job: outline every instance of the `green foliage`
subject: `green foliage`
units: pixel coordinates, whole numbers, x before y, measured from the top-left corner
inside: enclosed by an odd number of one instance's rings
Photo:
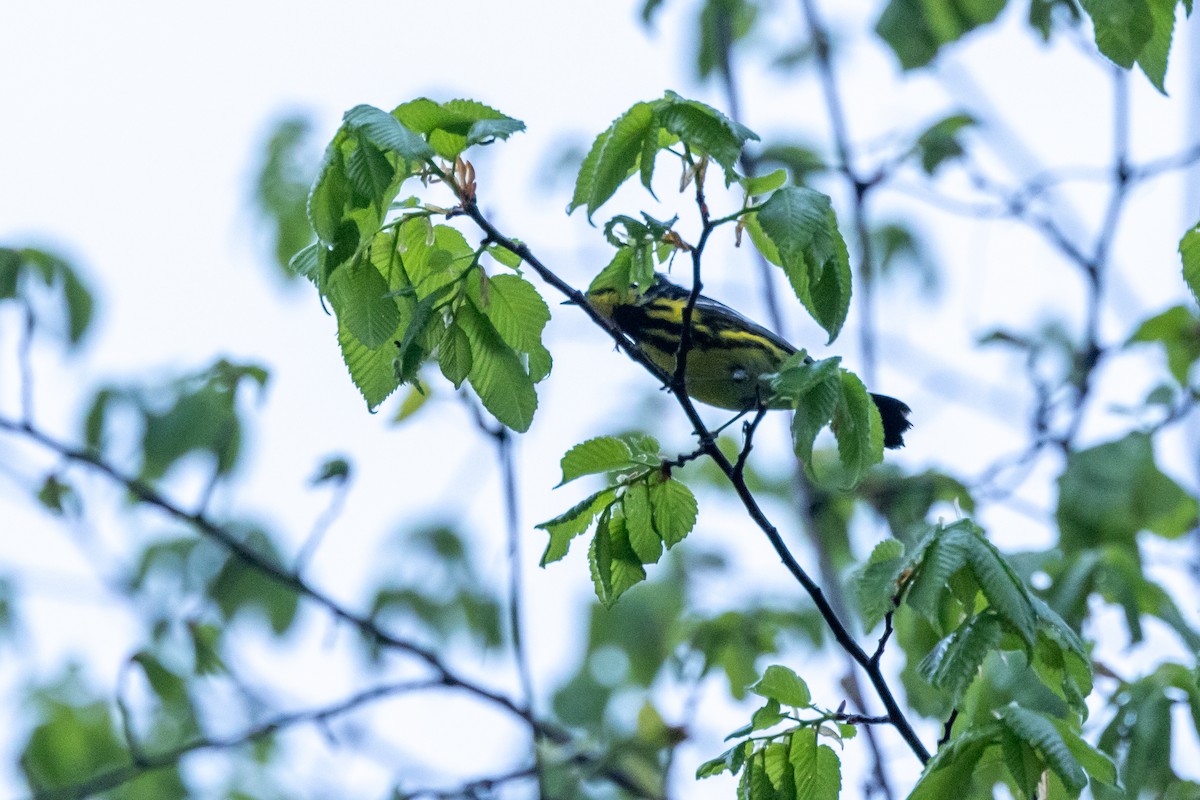
[[[965,151],[959,137],[964,130],[979,123],[969,114],[960,113],[943,118],[925,130],[917,140],[914,149],[919,156],[923,170],[929,175],[934,175],[940,166],[946,162],[962,157]]]
[[[388,626],[415,627],[426,637],[441,646],[465,636],[482,648],[495,648],[501,644],[501,605],[491,579],[481,571],[472,558],[468,543],[461,532],[447,526],[434,526],[402,531],[385,545],[378,557],[379,582],[370,601],[371,617]],[[378,658],[382,652],[372,648],[371,655]],[[369,647],[376,648],[376,643],[366,642]]]
[[[140,429],[140,478],[151,481],[161,479],[176,465],[192,454],[201,453],[211,457],[214,475],[229,475],[237,465],[241,452],[244,421],[239,409],[239,389],[247,383],[262,391],[269,379],[266,370],[256,365],[238,364],[221,359],[207,369],[154,386],[112,386],[101,389],[94,395],[85,419],[85,441],[90,449],[101,453],[109,448],[109,428],[116,429],[115,418],[125,419],[125,413],[132,412]]]
[[[611,473],[611,484],[577,504],[562,515],[536,526],[549,534],[550,538],[541,561],[543,567],[566,556],[571,539],[587,531],[595,520],[595,532],[589,551],[589,562],[597,596],[606,605],[611,606],[624,592],[646,578],[644,565],[658,562],[664,546],[669,549],[683,540],[695,525],[697,514],[696,499],[687,486],[671,477],[655,439],[642,434],[628,434],[621,437],[598,437],[572,447],[561,459],[562,476],[561,486],[585,475]]]
[[[687,151],[682,158],[691,165],[706,155],[724,168],[727,185],[735,180],[735,164],[746,142],[759,139],[755,133],[710,107],[668,91],[660,100],[637,103],[616,119],[594,142],[580,169],[568,213],[581,206],[586,208],[589,220],[598,208],[605,203],[628,178],[637,173],[646,189],[650,189],[657,154],[681,143]]]
[[[731,54],[736,43],[746,38],[752,30],[759,10],[756,4],[747,0],[706,0],[698,16],[698,33],[696,55],[697,74],[702,79],[728,73]]]
[[[1101,53],[1119,66],[1129,69],[1136,63],[1159,91],[1165,93],[1163,84],[1173,35],[1176,10],[1180,0],[1080,0],[1080,4],[1093,22],[1096,44]],[[1190,2],[1186,2],[1187,14],[1191,12]]]
[[[1179,244],[1179,251],[1181,256],[1183,277],[1195,301],[1200,302],[1200,222],[1183,236]]]
[[[1165,353],[1170,374],[1181,386],[1188,387],[1190,367],[1200,358],[1200,318],[1193,309],[1183,305],[1178,305],[1144,321],[1126,343],[1159,342]]]
[[[817,191],[802,187],[778,189],[755,213],[746,216],[746,227],[758,249],[767,260],[782,267],[796,296],[814,318],[829,334],[829,343],[837,337],[848,313],[851,291],[851,273],[848,254],[829,197]]]
[[[13,298],[24,303],[31,311],[41,307],[41,299],[47,292],[53,296],[58,306],[54,313],[61,316],[65,323],[62,338],[71,347],[81,343],[91,324],[94,307],[93,295],[79,275],[79,270],[65,259],[48,251],[32,248],[19,249],[0,247],[0,302]]]
[[[841,486],[848,489],[860,482],[870,467],[882,461],[883,449],[882,424],[878,410],[859,379],[852,373],[839,367],[840,359],[836,357],[814,362],[802,351],[788,358],[772,381],[773,396],[787,402],[794,411],[792,425],[793,449],[812,477],[817,477],[813,455],[815,439],[824,427],[829,426],[835,434],[838,446]]]
[[[284,276],[305,275],[305,269],[291,263],[294,256],[314,240],[306,209],[308,193],[315,167],[308,151],[312,132],[310,123],[304,116],[294,115],[279,120],[274,125],[256,171],[257,177],[253,198],[256,205],[270,231],[273,255]],[[315,257],[315,249],[305,251]]]
[[[1099,745],[1104,752],[1117,754],[1123,786],[1096,787],[1097,800],[1134,800],[1145,793],[1154,796],[1184,797],[1200,788],[1195,781],[1182,779],[1172,768],[1174,745],[1180,741],[1172,716],[1171,707],[1180,702],[1186,703],[1195,730],[1200,730],[1200,677],[1195,669],[1168,662],[1159,665],[1150,673],[1129,683],[1122,683],[1110,700],[1113,716],[1101,735]]]
[[[841,764],[836,752],[826,744],[819,743],[820,736],[840,742],[855,735],[853,726],[827,724],[835,716],[811,706],[807,685],[791,669],[772,665],[752,690],[769,699],[753,716],[750,724],[731,734],[727,739],[740,739],[729,750],[699,766],[696,778],[705,778],[725,773],[740,774],[738,797],[762,799],[784,798],[802,800],[837,800],[841,789]],[[820,715],[815,719],[801,719],[781,711],[781,704],[816,710]],[[799,723],[781,732],[756,736],[752,735],[775,727],[786,721]]]
[[[936,57],[943,46],[954,42],[973,30],[995,20],[1006,4],[1008,0],[889,0],[876,25],[875,31],[892,49],[905,70],[926,66]]]
[[[1176,538],[1195,528],[1197,517],[1197,500],[1156,467],[1150,436],[1140,433],[1132,433],[1119,440],[1072,453],[1059,480],[1059,497],[1056,515],[1064,549],[1074,551],[1110,543],[1131,547],[1138,532],[1146,529],[1165,538]]]
[[[57,787],[74,785],[82,775],[89,775],[129,765],[133,760],[117,736],[117,726],[107,701],[95,695],[83,682],[76,670],[70,668],[64,675],[44,685],[33,687],[31,694],[38,709],[38,722],[22,746],[19,763],[26,780],[34,792],[48,792]],[[149,800],[153,798],[183,798],[188,796],[176,767],[144,773],[134,781],[119,787],[105,795],[116,800]]]

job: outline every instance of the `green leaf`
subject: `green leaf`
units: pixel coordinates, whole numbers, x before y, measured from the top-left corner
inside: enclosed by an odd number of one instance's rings
[[[37,494],[38,501],[48,510],[57,516],[63,516],[69,513],[78,514],[81,509],[81,502],[78,495],[72,485],[64,482],[55,474],[50,474],[45,479]]]
[[[722,166],[725,172],[727,185],[733,182],[736,176],[734,169],[746,142],[760,139],[754,132],[703,103],[686,99],[668,90],[663,100],[655,104],[659,122],[664,129],[685,144],[695,153],[706,154]]]
[[[448,327],[438,346],[438,356],[439,366],[444,376],[458,389],[470,373],[473,362],[468,337],[461,327],[456,322],[452,322]]]
[[[805,682],[792,670],[784,666],[770,665],[761,678],[750,690],[764,698],[777,700],[780,705],[806,709],[811,703],[811,695]]]
[[[788,174],[786,169],[780,168],[764,175],[738,178],[747,196],[752,197],[770,193],[781,187],[787,182]]]
[[[955,114],[942,119],[927,129],[918,139],[914,148],[920,156],[922,167],[927,174],[932,176],[943,163],[960,157],[965,153],[959,137],[963,130],[978,124],[975,118],[967,114]]]
[[[894,608],[893,599],[899,590],[898,579],[906,567],[904,543],[896,539],[888,539],[877,543],[867,562],[856,575],[854,580],[855,596],[867,630],[873,629]]]
[[[1026,646],[1032,648],[1037,636],[1037,617],[1028,588],[996,548],[985,537],[983,531],[968,520],[958,523],[973,532],[967,555],[968,562],[983,594],[992,608],[1020,635]]]
[[[786,383],[781,388],[784,392],[795,391],[796,387],[808,385],[804,390],[793,396],[790,401],[794,411],[791,428],[794,451],[811,475],[813,475],[813,449],[816,437],[822,429],[833,420],[841,394],[838,361],[837,357],[812,363],[810,371],[800,367],[780,376]]]
[[[601,516],[588,554],[597,596],[603,605],[611,608],[626,590],[646,579],[646,573],[640,561],[631,548],[624,519],[618,514],[613,514],[610,509]]]
[[[333,271],[326,285],[326,290],[339,321],[366,348],[375,349],[391,341],[402,321],[401,313],[394,298],[388,295],[390,288],[387,280],[367,258],[359,258]]]
[[[398,106],[391,114],[408,128],[427,137],[429,144],[438,155],[447,160],[453,160],[467,148],[476,144],[486,144],[496,139],[506,139],[514,133],[526,129],[523,122],[507,116],[495,109],[473,100],[457,99],[440,104],[425,97]]]
[[[835,339],[848,313],[851,290],[851,276],[847,249],[839,230],[829,197],[814,190],[803,187],[789,187],[775,191],[754,216],[758,228],[774,249],[776,253],[763,252],[766,258],[776,255],[796,295],[812,316],[830,335],[829,343]]]
[[[195,674],[202,676],[227,673],[228,669],[220,655],[221,628],[216,625],[204,623],[189,622],[187,627],[192,643],[194,667]]]
[[[745,762],[747,751],[752,748],[752,744],[748,742],[740,742],[717,757],[700,765],[696,774],[697,779],[710,777],[727,772],[736,775],[741,769]]]
[[[1059,495],[1057,515],[1063,547],[1069,551],[1077,551],[1108,543],[1129,545],[1140,530],[1149,530],[1166,538],[1176,538],[1195,528],[1197,516],[1197,501],[1172,479],[1160,471],[1155,463],[1151,439],[1147,434],[1133,433],[1121,439],[1073,453],[1068,457],[1067,466],[1059,481]]]
[[[883,427],[878,409],[860,380],[851,372],[842,369],[840,377],[840,397],[835,409],[831,425],[837,440],[839,458],[844,472],[843,485],[847,488],[854,486],[862,479],[870,467],[881,462],[883,458]]]
[[[1179,252],[1181,257],[1184,280],[1196,302],[1200,302],[1200,222],[1182,237],[1179,246]]]
[[[1154,34],[1154,15],[1148,0],[1080,0],[1080,4],[1093,21],[1096,44],[1101,53],[1115,63],[1127,69],[1131,68]]]
[[[571,540],[586,531],[591,525],[596,516],[609,507],[616,499],[616,490],[612,486],[596,492],[557,517],[534,526],[549,533],[550,538],[540,562],[542,568],[566,556]]]
[[[1189,373],[1192,366],[1200,357],[1200,317],[1189,307],[1180,304],[1144,321],[1126,343],[1159,342],[1165,350],[1168,366],[1172,375],[1181,386],[1187,386]]]
[[[542,332],[550,317],[550,311],[545,301],[533,285],[514,274],[502,274],[487,279],[485,283],[470,285],[479,288],[480,301],[476,304],[492,323],[506,343],[515,350],[528,353],[542,347]]]
[[[1088,775],[1091,781],[1096,781],[1114,787],[1118,785],[1118,777],[1116,765],[1108,754],[1101,751],[1086,741],[1065,720],[1051,719],[1050,720],[1075,759]]]
[[[840,760],[830,746],[817,743],[817,732],[811,728],[802,728],[792,733],[789,748],[789,760],[793,766],[797,800],[837,800],[840,794],[841,786]]]
[[[1073,794],[1077,795],[1088,783],[1083,769],[1051,719],[1036,712],[1019,706],[1014,703],[1007,706],[999,712],[999,717],[1009,729],[1025,743],[1036,751],[1054,773]]]
[[[998,649],[1004,630],[999,616],[990,612],[985,612],[966,621],[936,645],[918,666],[919,673],[933,686],[949,694],[951,706],[959,707],[967,689],[980,671],[987,656]]]
[[[339,321],[338,330],[338,342],[352,381],[362,394],[369,410],[374,411],[400,384],[393,368],[395,357],[395,346],[388,342],[378,348],[368,348],[355,337],[344,324]]]
[[[469,381],[485,408],[501,423],[518,432],[529,430],[537,405],[537,398],[532,381],[517,353],[506,343],[489,320],[468,303],[460,307],[455,321],[464,329],[470,345],[472,361]]]
[[[635,459],[629,445],[621,439],[609,436],[600,436],[573,446],[561,459],[562,479],[557,486],[561,486],[583,476],[633,468],[644,465]]]
[[[876,33],[890,46],[905,70],[913,69],[930,63],[944,45],[954,42],[976,28],[994,21],[1006,4],[1006,0],[889,0],[875,27]]]
[[[430,159],[434,154],[428,144],[418,135],[406,127],[394,116],[374,107],[365,104],[356,106],[345,113],[343,120],[348,129],[362,133],[370,143],[383,150],[392,152],[409,164]]]
[[[1165,95],[1164,81],[1168,63],[1168,57],[1172,41],[1178,0],[1148,0],[1147,4],[1153,21],[1153,26],[1151,34],[1145,45],[1138,54],[1137,61],[1143,72],[1159,92]]]
[[[694,495],[686,485],[673,478],[650,484],[649,498],[655,528],[668,548],[682,541],[694,527],[697,519],[697,503]]]
[[[522,263],[522,258],[518,254],[507,248],[496,244],[489,244],[486,249],[489,255],[502,265],[518,271]]]
[[[622,497],[622,510],[631,547],[643,564],[657,563],[663,551],[663,539],[654,528],[649,490],[646,481],[640,480],[628,485]]]
[[[914,555],[913,573],[908,582],[905,598],[907,604],[932,624],[937,625],[941,599],[947,590],[950,577],[966,566],[972,535],[956,523],[948,527],[938,526],[924,545]]]
[[[594,142],[579,171],[572,200],[567,209],[569,213],[581,206],[586,207],[589,221],[596,210],[608,200],[622,183],[635,171],[642,156],[643,144],[649,136],[657,142],[657,127],[654,110],[651,104],[640,101],[615,120]]]
[[[208,593],[227,621],[252,608],[263,614],[277,635],[281,635],[290,629],[296,617],[299,597],[293,589],[275,580],[265,578],[262,572],[249,564],[235,553],[231,553],[208,588]],[[283,571],[283,566],[276,548],[264,532],[254,528],[242,540],[243,545]]]

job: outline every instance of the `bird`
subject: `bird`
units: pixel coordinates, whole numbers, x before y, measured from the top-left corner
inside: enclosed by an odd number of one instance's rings
[[[786,400],[771,401],[770,377],[797,349],[777,334],[726,305],[701,294],[694,303],[691,321],[691,342],[686,359],[685,389],[691,398],[715,407],[742,412],[753,410],[766,400],[768,408],[790,408]],[[641,293],[594,285],[584,296],[591,307],[630,337],[661,370],[673,375],[683,326],[683,313],[691,293],[656,271],[652,282]],[[871,393],[882,420],[885,447],[893,449],[904,446],[903,434],[911,428],[909,405],[891,396]]]

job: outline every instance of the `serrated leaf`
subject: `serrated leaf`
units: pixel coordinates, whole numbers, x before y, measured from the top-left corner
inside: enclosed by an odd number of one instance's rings
[[[473,364],[469,340],[467,335],[456,322],[452,322],[447,328],[438,346],[438,363],[443,374],[456,388],[460,388],[462,383],[470,373]]]
[[[815,439],[821,430],[832,421],[837,408],[840,395],[840,380],[836,375],[826,376],[816,373],[822,380],[816,382],[802,393],[795,396],[791,401],[794,412],[791,424],[793,450],[811,476],[813,473],[813,450]]]
[[[834,411],[831,427],[836,437],[839,457],[843,470],[843,487],[849,488],[857,484],[864,476],[870,467],[881,462],[883,458],[883,429],[879,410],[861,382],[854,374],[842,369],[840,377],[840,397]]]
[[[325,289],[340,323],[366,348],[375,349],[392,340],[402,320],[401,313],[394,298],[388,296],[390,289],[387,281],[368,259],[360,258],[333,271]]]
[[[1080,4],[1092,20],[1095,34],[1095,41],[1100,52],[1115,63],[1127,69],[1133,65],[1154,33],[1154,15],[1147,0],[1080,0]]]
[[[725,169],[727,185],[735,179],[734,168],[746,142],[760,139],[754,132],[711,107],[697,101],[688,100],[668,90],[663,100],[655,104],[659,124],[669,133],[676,137],[693,151],[707,154]]]
[[[932,624],[936,624],[941,597],[946,592],[950,577],[966,565],[970,543],[971,534],[954,525],[947,527],[939,527],[934,533],[928,543],[915,554],[914,572],[908,583],[905,600],[907,604],[923,616]]]
[[[1191,293],[1193,299],[1200,304],[1200,224],[1198,224],[1182,236],[1179,246],[1179,252],[1181,257],[1183,278]]]
[[[601,516],[588,554],[598,599],[607,607],[612,607],[624,592],[646,578],[645,571],[630,545],[624,519],[620,514],[606,512]]]
[[[550,537],[539,565],[543,567],[566,556],[571,540],[586,531],[591,525],[596,516],[606,510],[616,499],[615,488],[608,487],[593,494],[554,519],[539,524],[534,527],[547,531]]]
[[[1028,588],[995,547],[985,539],[982,530],[973,525],[969,525],[975,535],[970,539],[967,560],[988,603],[1021,637],[1028,648],[1032,648],[1037,637],[1037,617]]]
[[[694,527],[697,519],[697,503],[694,495],[686,485],[674,479],[668,479],[650,486],[649,496],[655,528],[668,548],[682,541]]]
[[[352,130],[360,131],[375,145],[384,150],[390,150],[405,161],[409,163],[423,161],[433,157],[433,152],[425,141],[418,135],[404,126],[397,118],[375,107],[363,104],[356,106],[345,113],[343,120],[345,125]]]
[[[635,460],[628,444],[619,438],[608,436],[600,436],[573,446],[561,459],[562,479],[557,486],[562,486],[582,476],[632,468],[640,465]]]
[[[1166,95],[1164,83],[1173,36],[1178,0],[1148,0],[1147,4],[1153,21],[1152,31],[1150,36],[1138,54],[1137,62],[1142,71],[1160,93]]]
[[[506,343],[515,350],[527,353],[542,347],[542,331],[550,319],[550,311],[545,301],[533,285],[515,274],[502,274],[487,279],[486,289],[480,292],[482,296],[477,305],[494,325]]]
[[[491,244],[486,247],[488,253],[498,262],[507,267],[518,271],[522,263],[522,258],[511,250],[496,244]]]
[[[988,611],[965,622],[937,644],[918,665],[918,672],[933,686],[949,694],[951,706],[958,707],[967,689],[979,673],[985,658],[992,652],[998,649],[1004,630],[998,616]]]
[[[897,581],[906,566],[904,544],[896,539],[888,539],[877,543],[866,564],[857,574],[854,582],[856,598],[867,630],[874,628],[894,606],[893,598],[898,591]]]
[[[828,745],[818,744],[817,732],[810,728],[802,728],[792,733],[789,748],[789,760],[793,766],[797,800],[837,800],[841,787],[840,761],[834,751]]]
[[[537,407],[537,398],[533,383],[517,353],[505,343],[490,321],[468,303],[460,306],[456,320],[466,334],[470,345],[472,365],[468,380],[486,409],[501,423],[518,432],[528,431]]]
[[[338,329],[338,341],[344,361],[354,384],[362,394],[369,410],[374,411],[400,384],[392,367],[395,359],[394,346],[389,342],[376,349],[366,347],[339,320]]]
[[[838,227],[829,197],[814,190],[803,187],[788,187],[776,191],[755,214],[755,226],[772,245],[796,295],[811,315],[829,334],[829,343],[836,338],[848,312],[851,293],[851,276],[847,249]]]
[[[592,214],[612,196],[618,188],[637,168],[645,139],[652,136],[657,140],[657,129],[653,107],[649,103],[641,102],[632,106],[596,138],[579,171],[572,200],[567,209],[568,213],[581,206],[585,206],[590,222]]]
[[[1087,778],[1080,764],[1051,720],[1036,712],[1019,706],[1014,703],[1007,706],[999,712],[999,717],[1011,731],[1030,747],[1036,750],[1048,766],[1070,791],[1077,794],[1086,786]]]
[[[792,670],[784,666],[770,665],[766,670],[761,679],[751,687],[751,691],[765,698],[777,700],[781,705],[799,708],[809,707],[811,701],[811,694],[805,682]]]
[[[629,485],[622,496],[622,508],[631,548],[643,564],[657,563],[663,551],[663,542],[661,536],[655,530],[652,518],[649,490],[645,480],[639,480]]]
[[[1118,785],[1118,775],[1116,766],[1111,756],[1098,749],[1085,740],[1065,720],[1050,719],[1072,755],[1087,774],[1091,781],[1096,781],[1114,787]]]

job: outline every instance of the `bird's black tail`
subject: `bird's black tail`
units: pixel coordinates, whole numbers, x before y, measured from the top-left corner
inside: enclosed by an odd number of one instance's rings
[[[871,395],[880,413],[884,435],[884,447],[893,449],[904,447],[903,434],[912,427],[912,423],[907,419],[911,410],[905,403],[892,397],[878,394]]]

